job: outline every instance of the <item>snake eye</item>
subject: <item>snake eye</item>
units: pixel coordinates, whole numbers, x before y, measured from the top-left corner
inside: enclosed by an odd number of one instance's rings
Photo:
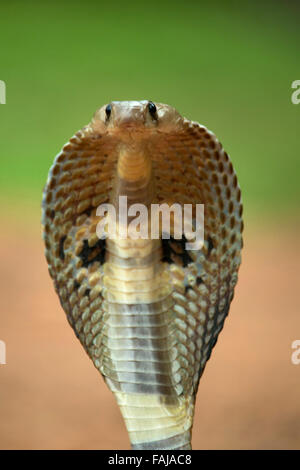
[[[151,115],[154,119],[157,119],[157,110],[156,106],[153,102],[149,101],[148,104],[148,109]]]
[[[105,111],[107,120],[110,118],[111,113],[112,109],[111,104],[108,104],[106,107]]]

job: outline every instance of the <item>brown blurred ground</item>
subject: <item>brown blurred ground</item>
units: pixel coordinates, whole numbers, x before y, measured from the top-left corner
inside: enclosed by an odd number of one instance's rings
[[[129,449],[129,443],[123,422],[113,396],[86,355],[66,320],[48,274],[41,239],[38,219],[30,225],[5,220],[2,215],[0,242],[0,339],[7,343],[7,365],[0,365],[0,449]],[[246,235],[242,267],[234,301],[223,331],[205,371],[199,387],[193,436],[193,449],[265,449],[300,449],[300,367],[291,363],[291,342],[300,337],[299,292],[299,269],[300,259],[297,234],[287,230],[279,232],[272,228]]]

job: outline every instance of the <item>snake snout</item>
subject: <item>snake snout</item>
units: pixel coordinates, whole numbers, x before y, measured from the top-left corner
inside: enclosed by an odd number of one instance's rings
[[[144,103],[136,101],[131,101],[127,102],[111,102],[111,114],[110,123],[111,127],[118,128],[134,128],[142,126],[145,124],[145,108]]]

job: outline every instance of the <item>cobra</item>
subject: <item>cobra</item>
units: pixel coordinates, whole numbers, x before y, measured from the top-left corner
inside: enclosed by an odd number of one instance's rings
[[[43,233],[49,270],[62,306],[69,322],[87,353],[115,396],[125,421],[133,449],[190,449],[195,400],[199,381],[226,318],[234,293],[241,256],[243,223],[241,193],[232,163],[214,134],[198,123],[184,118],[171,106],[147,101],[115,101],[98,109],[90,123],[71,138],[56,158],[49,174],[43,197]],[[169,239],[97,238],[96,228],[100,218],[96,215],[98,205],[106,203],[114,204],[118,212],[119,196],[127,196],[129,205],[139,203],[149,208],[151,204],[204,204],[204,244],[200,250],[186,250],[184,237],[178,240],[170,235]]]

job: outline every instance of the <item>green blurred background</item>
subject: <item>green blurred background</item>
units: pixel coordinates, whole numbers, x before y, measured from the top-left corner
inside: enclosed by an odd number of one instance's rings
[[[149,2],[91,1],[1,2],[0,23],[0,79],[5,81],[7,86],[7,104],[0,106],[1,171],[0,196],[8,200],[39,201],[50,164],[64,143],[80,128],[88,122],[96,109],[110,100],[135,99],[149,99],[173,105],[186,117],[200,122],[215,132],[231,156],[238,174],[248,215],[294,213],[298,203],[299,145],[300,106],[291,104],[291,82],[300,78],[299,47],[299,3],[290,1],[240,2],[154,1]]]
[[[42,192],[49,168],[55,156],[74,133],[88,123],[97,108],[112,100],[148,99],[172,105],[187,118],[198,121],[214,131],[233,161],[242,191],[245,223],[245,245],[236,293],[226,324],[200,383],[196,407],[193,445],[195,449],[300,448],[300,367],[291,363],[291,343],[300,336],[299,271],[299,143],[300,105],[291,104],[292,82],[300,79],[299,42],[300,1],[156,1],[0,1],[0,80],[5,80],[7,89],[6,105],[0,104],[0,339],[7,343],[7,365],[0,365],[0,448],[16,449],[72,448],[129,449],[128,436],[115,400],[80,345],[67,322],[47,271],[40,225]]]

